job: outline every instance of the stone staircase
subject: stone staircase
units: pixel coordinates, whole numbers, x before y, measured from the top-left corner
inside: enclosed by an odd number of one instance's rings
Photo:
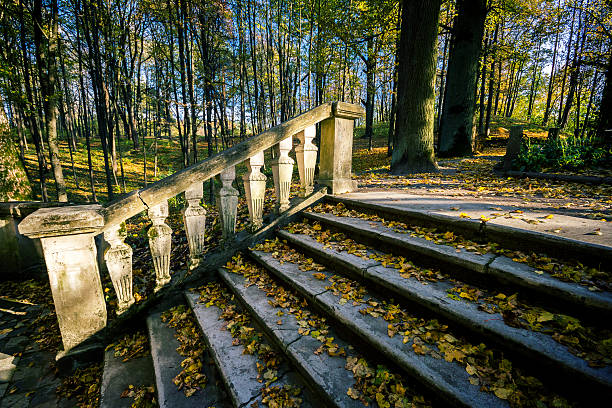
[[[18,225],[20,233],[41,241],[64,349],[57,357],[64,362],[111,343],[128,329],[146,325],[150,353],[124,363],[111,349],[105,351],[101,395],[101,407],[130,407],[126,389],[155,386],[160,407],[251,407],[255,406],[286,407],[384,407],[459,406],[474,407],[599,405],[612,395],[612,299],[609,273],[583,269],[580,284],[561,281],[547,272],[564,275],[564,267],[551,257],[569,258],[597,268],[607,267],[612,259],[612,248],[523,229],[397,207],[391,203],[373,204],[340,196],[355,189],[351,174],[353,123],[364,112],[359,106],[338,102],[323,104],[239,144],[106,205],[79,205],[35,210]],[[144,300],[133,295],[132,249],[126,241],[126,219],[146,213],[152,224],[147,233],[156,286]],[[184,194],[186,205],[182,212],[189,253],[188,268],[171,271],[172,230],[168,224],[170,198]],[[217,177],[215,197],[220,223],[218,251],[205,248],[207,210],[202,207],[203,183]],[[234,187],[238,164],[247,163],[242,179],[249,216],[248,230],[236,231],[239,192]],[[267,176],[262,171],[266,149],[276,152],[271,160],[275,199],[274,214],[264,214]],[[546,253],[544,265],[532,265],[513,250],[535,250]],[[100,272],[109,274],[117,301],[107,305]],[[295,161],[300,179],[299,197],[289,202]],[[116,315],[110,323],[107,319],[108,309]],[[312,144],[319,128],[319,147]]]
[[[162,323],[161,312],[172,305],[161,306],[147,318],[151,350],[150,366],[136,369],[120,366],[131,380],[154,373],[160,407],[221,406],[303,406],[307,407],[426,406],[502,407],[507,406],[600,406],[606,397],[612,396],[612,369],[609,357],[596,358],[571,348],[545,330],[531,330],[515,322],[507,310],[493,309],[485,298],[517,293],[519,301],[537,308],[546,321],[551,316],[569,316],[577,318],[594,333],[610,336],[611,292],[589,290],[578,284],[564,282],[497,253],[477,253],[406,233],[402,227],[435,223],[435,219],[397,211],[393,223],[385,222],[371,205],[326,195],[324,202],[299,214],[302,220],[276,231],[276,237],[235,256],[210,283],[185,290],[181,303],[187,305],[198,323],[205,345],[203,372],[208,379],[206,386],[187,399],[171,380],[182,370],[173,329]],[[114,393],[103,386],[103,407],[129,406],[123,399],[104,397]],[[348,206],[361,216],[334,215],[335,209]],[[109,364],[105,364],[105,378],[121,376]],[[248,329],[236,329],[236,313],[247,323]],[[242,330],[259,335],[241,337]],[[453,231],[452,225],[446,224],[442,231]],[[561,247],[573,242],[558,242]],[[610,254],[602,252],[601,260]]]

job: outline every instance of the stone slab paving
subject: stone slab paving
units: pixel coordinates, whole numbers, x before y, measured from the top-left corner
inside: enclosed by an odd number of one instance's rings
[[[452,197],[448,195],[421,195],[394,190],[374,191],[365,189],[361,191],[345,194],[341,197],[381,205],[390,206],[398,209],[419,210],[434,214],[440,214],[459,218],[462,212],[477,220],[482,216],[489,218],[488,224],[509,226],[521,229],[525,229],[612,247],[612,223],[578,216],[584,212],[574,209],[555,208],[558,204],[535,203],[509,197]],[[518,209],[524,212],[511,214],[517,218],[494,217],[494,213],[504,213]],[[593,234],[598,228],[601,235]],[[551,219],[544,218],[548,215],[553,215]],[[535,220],[536,224],[525,220]],[[576,202],[577,207],[581,204]]]
[[[4,299],[0,299],[0,334],[0,367],[0,408],[31,408],[72,407],[76,405],[76,401],[68,400],[59,400],[56,391],[62,380],[57,376],[55,368],[55,353],[47,350],[41,350],[37,343],[32,339],[28,321],[47,311],[43,306],[27,304],[22,302]]]

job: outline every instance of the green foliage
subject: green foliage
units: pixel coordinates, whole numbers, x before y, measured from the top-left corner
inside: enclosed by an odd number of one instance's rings
[[[548,139],[541,143],[532,143],[530,138],[524,139],[519,156],[513,163],[513,167],[518,170],[525,171],[560,170],[580,170],[597,167],[608,166],[612,157],[612,151],[595,146],[591,143],[591,139],[571,136],[566,138]]]

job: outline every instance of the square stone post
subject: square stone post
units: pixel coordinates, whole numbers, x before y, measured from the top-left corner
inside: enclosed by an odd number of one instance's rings
[[[31,238],[40,238],[46,264],[57,317],[65,351],[70,350],[107,325],[107,314],[97,261],[96,246],[93,238],[105,224],[101,205],[80,205],[63,207],[40,209],[26,217],[19,225],[19,232]]]
[[[510,129],[510,133],[509,138],[507,144],[506,152],[503,163],[503,170],[506,171],[511,170],[513,160],[518,157],[521,149],[522,140],[523,136],[523,126],[512,126]]]
[[[321,122],[320,160],[319,169],[319,183],[328,187],[332,194],[340,194],[352,191],[356,189],[356,182],[352,180],[352,153],[354,120],[362,116],[364,112],[362,108],[355,105],[342,102],[335,102],[332,106],[332,117]]]

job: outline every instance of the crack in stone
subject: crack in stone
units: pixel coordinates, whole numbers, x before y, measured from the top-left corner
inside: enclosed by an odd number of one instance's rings
[[[148,211],[150,208],[147,203],[143,200],[140,194],[140,191],[137,191],[137,195],[140,200],[146,208]]]

